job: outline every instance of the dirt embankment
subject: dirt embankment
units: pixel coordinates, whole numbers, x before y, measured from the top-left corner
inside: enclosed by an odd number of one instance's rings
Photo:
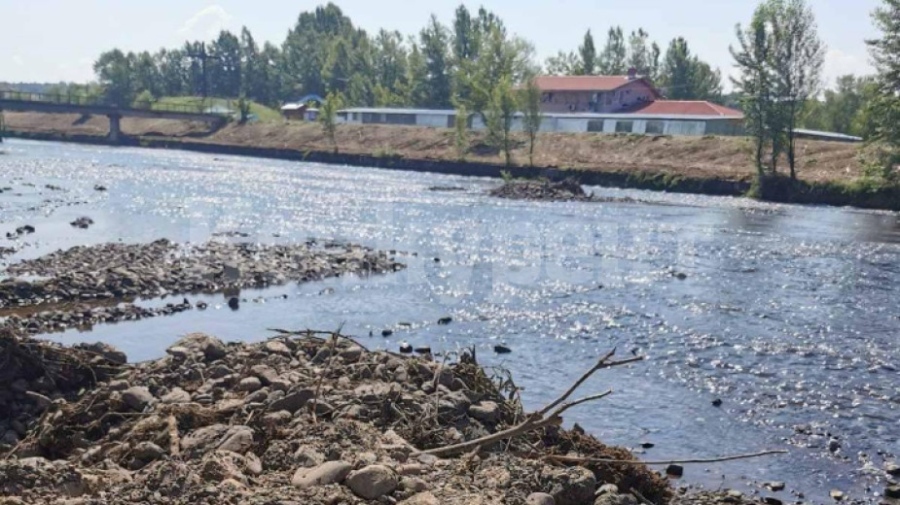
[[[735,137],[681,137],[626,135],[547,133],[539,136],[534,159],[535,166],[614,173],[648,173],[702,179],[748,182],[753,178],[752,149],[748,139]],[[273,122],[242,125],[231,124],[211,134],[205,125],[165,120],[123,119],[123,131],[128,135],[162,137],[196,137],[190,141],[224,145],[293,150],[300,152],[331,151],[332,147],[319,125],[299,122]],[[337,141],[341,153],[440,161],[459,161],[454,132],[448,129],[379,125],[345,125],[338,128]],[[863,168],[858,159],[858,145],[823,141],[799,140],[799,176],[807,182],[845,181],[863,176]],[[39,114],[7,113],[9,130],[31,132],[45,132],[72,135],[78,134],[104,136],[109,126],[105,117],[93,118],[79,125],[79,116]],[[503,156],[486,145],[484,132],[470,132],[470,148],[464,159],[470,162],[503,165]],[[514,162],[519,165],[528,165],[528,145],[521,136],[513,153]]]

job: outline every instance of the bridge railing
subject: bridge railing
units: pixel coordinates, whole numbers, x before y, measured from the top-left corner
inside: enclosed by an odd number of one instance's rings
[[[69,93],[37,93],[17,91],[0,90],[0,100],[82,106],[110,107],[126,110],[149,110],[161,112],[172,112],[196,114],[206,114],[224,116],[230,116],[238,109],[230,99],[207,98],[201,99],[187,103],[162,103],[154,100],[136,101],[130,104],[117,104],[100,95]]]

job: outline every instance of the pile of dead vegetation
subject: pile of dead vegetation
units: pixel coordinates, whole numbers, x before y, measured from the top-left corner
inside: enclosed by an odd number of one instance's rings
[[[452,365],[430,359],[369,351],[357,342],[338,334],[283,334],[260,344],[224,343],[210,336],[191,334],[169,348],[165,358],[136,365],[122,365],[123,357],[109,348],[67,349],[21,337],[4,336],[3,359],[15,365],[3,368],[3,384],[19,384],[3,391],[7,408],[0,409],[0,423],[24,425],[23,437],[0,453],[0,494],[10,503],[55,503],[104,504],[147,503],[353,504],[362,503],[447,504],[554,504],[559,505],[664,503],[672,497],[666,480],[634,461],[630,451],[606,446],[587,434],[560,428],[561,414],[572,407],[604,397],[607,393],[569,400],[577,387],[595,371],[639,360],[613,361],[609,354],[555,402],[536,413],[525,413],[511,379],[491,377],[466,352]]]
[[[621,198],[599,197],[585,191],[578,179],[571,177],[556,181],[544,178],[536,179],[517,179],[506,177],[502,185],[491,190],[489,194],[495,197],[520,200],[565,202],[572,201],[604,203],[618,202],[623,203],[636,203],[634,199],[626,197]]]

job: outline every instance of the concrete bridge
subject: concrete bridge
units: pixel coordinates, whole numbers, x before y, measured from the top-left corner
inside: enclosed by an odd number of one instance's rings
[[[136,117],[205,122],[213,127],[220,126],[229,119],[230,113],[203,111],[192,105],[166,105],[146,103],[129,106],[120,106],[106,102],[100,97],[64,94],[45,94],[10,91],[0,91],[0,111],[31,112],[65,114],[100,115],[108,117],[110,125],[108,139],[117,143],[122,134],[120,120],[124,117]]]

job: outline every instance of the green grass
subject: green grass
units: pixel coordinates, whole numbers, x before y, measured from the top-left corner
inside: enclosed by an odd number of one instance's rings
[[[179,96],[177,97],[162,97],[156,100],[150,107],[156,110],[161,110],[171,107],[175,107],[191,111],[203,111],[213,106],[226,107],[238,113],[238,99],[205,98],[194,96]],[[261,104],[250,101],[250,113],[256,116],[260,122],[274,122],[282,120],[280,112]]]

